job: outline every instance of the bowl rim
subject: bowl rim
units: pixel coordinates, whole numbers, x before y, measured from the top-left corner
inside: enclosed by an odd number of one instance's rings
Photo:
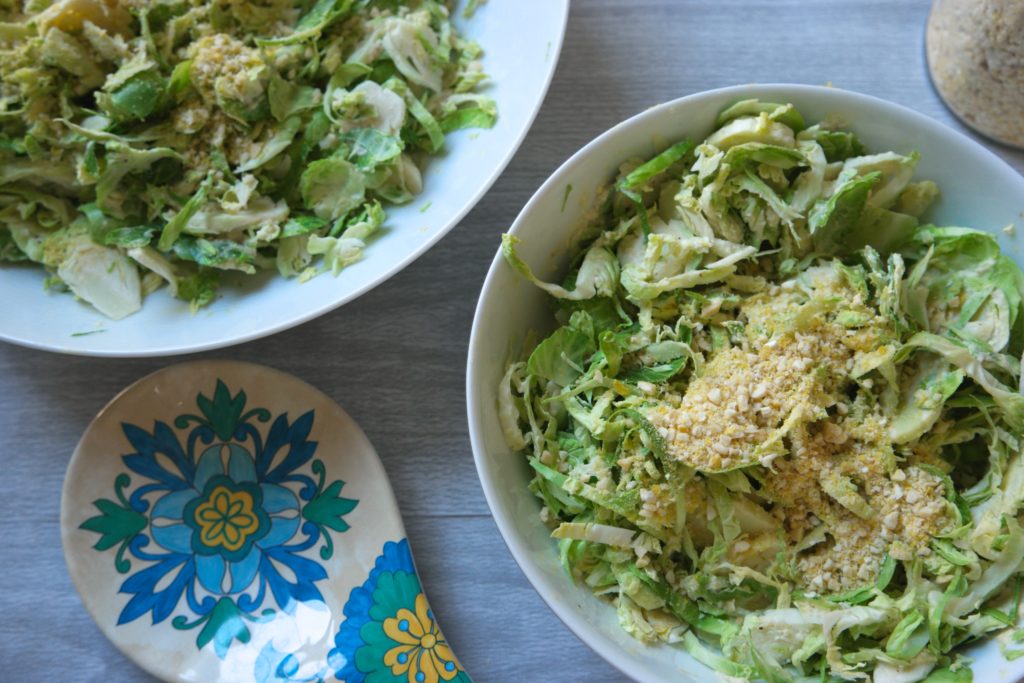
[[[116,358],[169,357],[231,347],[273,335],[322,316],[358,298],[388,281],[419,258],[456,227],[490,190],[515,156],[532,127],[545,101],[558,66],[567,31],[570,7],[570,0],[547,0],[563,3],[559,17],[561,28],[550,45],[551,68],[547,70],[540,88],[537,105],[525,119],[520,130],[513,136],[512,142],[475,193],[467,198],[461,208],[452,215],[446,226],[438,230],[404,258],[392,263],[370,281],[346,294],[300,314],[242,335],[211,341],[155,347],[138,350],[130,349],[84,349],[63,347],[56,343],[36,340],[0,331],[0,341],[27,348],[76,356]]]
[[[580,641],[621,673],[634,680],[646,683],[657,683],[660,679],[637,672],[629,656],[617,649],[596,648],[591,642],[596,629],[565,601],[561,601],[544,586],[543,573],[535,564],[512,518],[499,507],[496,482],[484,448],[482,405],[476,390],[479,361],[482,352],[479,341],[484,328],[485,303],[493,294],[495,278],[504,260],[500,246],[488,269],[474,313],[467,353],[466,384],[466,401],[468,428],[475,467],[489,509],[508,550],[534,590],[558,618]],[[780,82],[732,85],[697,92],[651,106],[621,121],[591,140],[569,157],[543,182],[520,211],[508,232],[517,234],[537,205],[550,193],[564,186],[566,177],[587,161],[594,152],[627,131],[643,126],[666,111],[709,99],[744,99],[769,96],[777,98],[780,91],[798,97],[835,96],[852,99],[875,109],[887,110],[911,121],[930,135],[949,137],[969,146],[989,163],[994,162],[1006,172],[1019,177],[1017,171],[990,149],[966,134],[909,107],[861,92],[828,86]]]

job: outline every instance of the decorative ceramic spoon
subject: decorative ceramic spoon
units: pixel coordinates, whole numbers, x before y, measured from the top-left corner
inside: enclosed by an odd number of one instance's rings
[[[130,658],[151,673],[167,681],[269,682],[342,680],[351,683],[470,681],[440,631],[421,588],[393,493],[375,450],[355,422],[326,395],[288,374],[249,363],[203,361],[173,366],[143,378],[116,396],[90,424],[72,457],[63,490],[61,528],[68,568],[83,601],[104,634]]]

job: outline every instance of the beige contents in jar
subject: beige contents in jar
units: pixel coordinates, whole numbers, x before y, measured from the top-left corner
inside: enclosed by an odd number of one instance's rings
[[[934,84],[947,104],[964,122],[996,140],[1024,148],[1024,3],[1020,0],[936,0],[928,23],[926,39],[928,60]]]

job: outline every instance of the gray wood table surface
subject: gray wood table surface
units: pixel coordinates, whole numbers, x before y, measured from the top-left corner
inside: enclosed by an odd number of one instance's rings
[[[540,183],[582,145],[617,122],[659,102],[706,89],[746,82],[827,83],[889,99],[963,130],[942,105],[928,83],[923,54],[923,30],[930,0],[575,0],[558,71],[536,123],[510,166],[479,205],[439,244],[402,273],[356,301],[299,328],[238,347],[196,356],[241,359],[268,364],[310,381],[340,402],[362,426],[382,457],[398,496],[420,572],[446,634],[469,672],[477,682],[606,682],[626,679],[576,639],[536,595],[510,556],[488,511],[474,469],[465,420],[464,366],[472,314],[484,275],[505,230]],[[186,358],[118,360],[67,357],[0,344],[0,681],[46,680],[135,682],[153,680],[115,650],[92,623],[74,591],[62,559],[58,520],[62,480],[69,455],[92,416],[119,390],[145,374]],[[1024,171],[1024,154],[993,146],[997,154]]]

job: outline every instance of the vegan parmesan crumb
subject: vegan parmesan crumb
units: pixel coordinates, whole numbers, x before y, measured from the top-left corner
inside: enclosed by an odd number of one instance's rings
[[[859,488],[872,514],[865,518],[843,507],[827,496],[816,496],[812,506],[818,519],[830,519],[826,540],[800,556],[798,564],[804,586],[821,594],[844,592],[873,582],[886,554],[900,560],[909,560],[930,555],[930,539],[945,529],[951,521],[941,479],[913,465],[905,470],[897,469],[889,473],[875,471],[859,478]],[[791,468],[792,488],[814,489],[816,482],[803,468]],[[838,467],[834,461],[824,465],[817,473]],[[902,484],[893,480],[898,471]],[[797,508],[798,514],[807,510]]]
[[[802,330],[773,334],[772,329],[792,325],[792,321],[780,323],[780,312],[790,310],[804,288],[853,301],[857,295],[833,279],[812,277],[809,283],[783,282],[762,298],[754,297],[742,309],[752,331],[745,343],[712,353],[703,371],[690,382],[683,396],[664,394],[647,416],[664,440],[668,456],[700,472],[714,473],[756,464],[766,467],[759,494],[774,503],[770,513],[790,546],[811,538],[824,523],[826,533],[799,555],[797,566],[803,588],[818,595],[842,592],[873,581],[886,554],[907,560],[928,555],[930,539],[951,522],[941,479],[916,466],[899,466],[887,430],[887,422],[878,407],[848,406],[843,392],[852,379],[889,353],[884,322],[875,320],[861,329],[848,329],[823,317],[809,318]],[[661,517],[667,514],[656,486],[641,493],[646,515]],[[730,551],[742,555],[749,542]]]
[[[757,353],[735,348],[717,354],[708,365],[703,375],[692,382],[686,393],[675,406],[662,405],[651,412],[650,419],[667,441],[670,454],[678,460],[699,470],[724,470],[747,464],[760,455],[767,459],[775,452],[764,447],[794,412],[814,409],[809,402],[822,392],[820,387],[852,354],[831,331],[828,335],[801,334],[785,335],[772,346],[763,346]]]
[[[934,84],[947,104],[959,118],[979,131],[1001,142],[1024,148],[1024,4],[1018,0],[936,0],[928,24],[926,35],[927,56]]]
[[[203,97],[210,102],[229,100],[251,105],[264,93],[267,70],[258,50],[247,46],[235,37],[222,33],[202,37],[188,47],[188,55],[192,60],[190,76],[192,82]]]

